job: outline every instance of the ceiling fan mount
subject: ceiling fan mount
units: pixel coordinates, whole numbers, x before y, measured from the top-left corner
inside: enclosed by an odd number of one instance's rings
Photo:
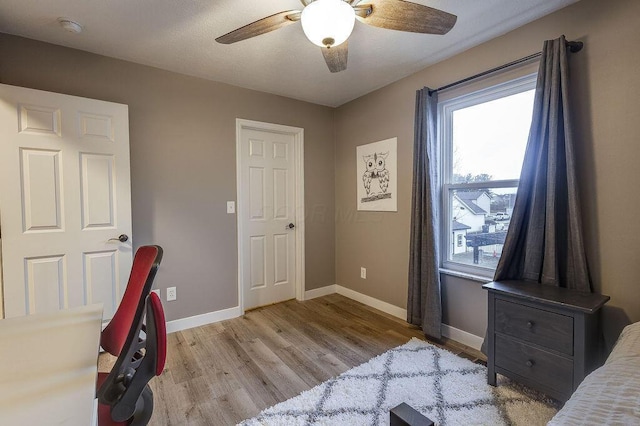
[[[347,68],[348,40],[356,20],[375,27],[415,33],[444,35],[455,25],[457,17],[441,10],[403,0],[367,0],[361,5],[359,0],[300,0],[304,7],[300,10],[283,11],[248,24],[217,38],[218,43],[231,44],[273,31],[301,20],[305,35],[313,43],[320,47],[330,72],[340,72]]]

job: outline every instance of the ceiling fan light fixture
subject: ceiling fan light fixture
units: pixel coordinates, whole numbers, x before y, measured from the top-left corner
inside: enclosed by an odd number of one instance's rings
[[[304,8],[301,15],[301,21],[304,33],[311,42],[321,47],[332,47],[340,45],[347,40],[353,29],[355,21],[355,11],[349,4],[342,0],[315,0]]]

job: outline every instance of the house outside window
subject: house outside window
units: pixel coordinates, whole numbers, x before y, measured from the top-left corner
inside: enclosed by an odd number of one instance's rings
[[[487,277],[492,276],[499,260],[512,214],[532,116],[536,78],[536,74],[527,74],[479,89],[473,88],[453,96],[442,96],[439,105],[439,133],[442,157],[442,219],[442,266],[444,270],[460,272]]]

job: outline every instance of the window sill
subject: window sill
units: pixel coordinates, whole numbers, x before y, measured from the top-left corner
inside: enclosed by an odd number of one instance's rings
[[[483,276],[452,270],[450,269],[440,268],[439,271],[442,274],[470,280],[483,283],[484,284],[493,281],[492,277]]]

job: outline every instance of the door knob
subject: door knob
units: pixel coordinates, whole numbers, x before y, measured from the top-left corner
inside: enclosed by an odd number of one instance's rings
[[[290,223],[284,228],[287,229],[292,229],[296,226],[292,223]]]
[[[127,241],[128,241],[129,237],[125,234],[121,234],[116,238],[111,238],[107,241],[118,241],[123,243]]]

